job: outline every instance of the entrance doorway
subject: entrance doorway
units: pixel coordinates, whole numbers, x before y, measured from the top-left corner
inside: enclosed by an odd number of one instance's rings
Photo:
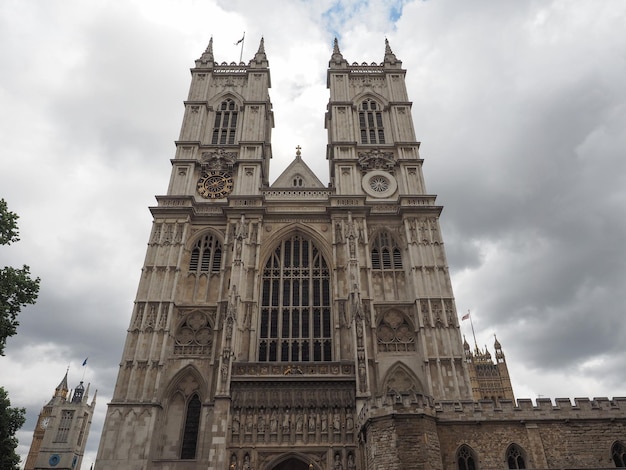
[[[309,464],[306,463],[296,458],[292,457],[275,466],[272,470],[309,470]]]

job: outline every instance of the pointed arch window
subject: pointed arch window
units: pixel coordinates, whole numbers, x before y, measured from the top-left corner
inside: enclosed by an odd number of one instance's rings
[[[611,457],[616,467],[621,468],[626,467],[626,447],[620,442],[615,442],[611,449]]]
[[[363,144],[384,144],[385,140],[383,124],[383,116],[382,107],[375,101],[371,99],[367,99],[363,101],[362,100],[359,111],[359,122],[361,142]]]
[[[326,361],[332,360],[330,271],[324,258],[312,241],[299,235],[294,235],[280,243],[266,262],[263,272],[260,319],[259,362],[293,362]]]
[[[466,445],[462,445],[457,452],[457,459],[458,470],[477,470],[476,463],[476,458],[473,452],[470,447]]]
[[[187,404],[183,435],[183,440],[181,448],[181,459],[195,459],[201,410],[201,403],[197,394],[194,394]]]
[[[506,457],[507,465],[509,469],[525,469],[526,467],[525,461],[522,450],[518,445],[512,444],[507,450]]]
[[[380,232],[376,237],[373,242],[371,254],[372,269],[377,270],[389,271],[390,270],[402,270],[402,257],[400,249],[391,235],[387,232]]]
[[[189,272],[219,272],[221,267],[222,251],[221,243],[219,241],[214,235],[206,235],[197,241],[192,250],[189,267]]]
[[[231,99],[225,99],[220,105],[215,114],[215,119],[212,137],[212,144],[216,145],[217,144],[234,144],[237,124],[238,114],[237,108],[235,102]]]

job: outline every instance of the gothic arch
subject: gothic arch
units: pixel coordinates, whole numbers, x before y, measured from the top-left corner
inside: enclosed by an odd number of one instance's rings
[[[395,399],[399,396],[415,393],[424,394],[425,390],[420,380],[407,365],[399,361],[398,361],[389,368],[382,382],[382,387],[379,391],[379,395],[389,395],[393,394]]]
[[[476,453],[470,446],[466,444],[462,444],[457,450],[455,454],[456,469],[461,470],[479,470],[478,463],[478,457]]]
[[[313,470],[321,470],[322,467],[310,457],[305,454],[297,452],[287,452],[269,461],[264,467],[269,470],[281,470],[294,467],[292,465],[301,463],[302,469],[310,470],[309,465],[313,465]],[[286,465],[284,467],[280,465]]]
[[[171,379],[162,396],[162,401],[167,400],[178,392],[187,400],[195,393],[197,393],[202,403],[207,399],[205,391],[207,389],[208,385],[202,375],[194,365],[187,365],[175,374],[173,378]]]
[[[227,90],[212,97],[208,104],[212,109],[213,112],[215,112],[223,101],[230,99],[234,101],[236,105],[237,110],[241,111],[244,100],[243,96],[231,90]]]
[[[359,93],[353,98],[353,102],[358,106],[365,100],[370,99],[375,101],[382,105],[382,111],[388,111],[389,105],[389,101],[382,95],[370,90],[366,90]]]
[[[616,467],[620,468],[622,467],[626,467],[626,447],[623,442],[619,441],[615,441],[611,446],[610,450],[611,454],[610,457]]]
[[[272,243],[261,243],[260,259],[262,259],[261,266],[264,266],[268,259],[274,252],[277,246],[284,240],[294,235],[301,235],[311,239],[324,258],[331,269],[333,268],[332,263],[333,258],[332,253],[329,248],[327,240],[316,231],[310,227],[299,222],[294,222],[278,229],[276,232],[270,235]]]
[[[259,304],[257,346],[257,358],[259,362],[309,362],[330,361],[333,357],[333,316],[332,301],[333,297],[332,270],[324,249],[325,243],[320,244],[318,235],[298,223],[276,232],[275,240],[262,256]]]
[[[507,448],[505,452],[505,459],[504,457],[505,468],[512,469],[523,469],[528,468],[528,461],[526,453],[521,446],[515,443],[511,443]]]

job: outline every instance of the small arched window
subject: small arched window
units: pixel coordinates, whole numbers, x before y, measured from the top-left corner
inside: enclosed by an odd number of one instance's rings
[[[385,140],[383,124],[383,117],[382,108],[375,100],[367,99],[362,101],[359,112],[359,121],[361,141],[362,144],[384,144]]]
[[[476,470],[476,458],[473,452],[470,447],[466,445],[462,445],[457,452],[457,458],[458,470]]]
[[[192,250],[189,267],[189,272],[219,272],[221,267],[222,251],[221,244],[217,238],[212,235],[206,235],[195,244]]]
[[[611,449],[611,457],[616,467],[626,467],[626,447],[620,442],[615,442]]]
[[[377,270],[402,270],[402,257],[400,249],[391,235],[386,232],[381,232],[375,237],[372,247],[371,255],[372,269]]]
[[[212,144],[234,144],[236,131],[238,114],[235,102],[231,99],[227,99],[221,103],[215,114],[215,119],[212,137]]]
[[[525,460],[521,448],[515,444],[511,444],[507,450],[506,456],[507,466],[510,469],[525,469],[526,467]]]
[[[303,179],[301,176],[297,175],[293,178],[293,187],[302,187],[303,185]]]
[[[196,455],[197,442],[201,410],[201,403],[197,394],[194,394],[187,404],[183,435],[183,440],[181,450],[181,459],[195,459]]]

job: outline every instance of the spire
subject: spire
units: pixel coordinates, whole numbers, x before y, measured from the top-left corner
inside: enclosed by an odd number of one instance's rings
[[[66,399],[69,390],[68,383],[68,378],[69,366],[62,380],[56,388],[55,391],[54,397],[60,397]]]
[[[385,45],[384,66],[394,66],[394,68],[400,68],[402,63],[401,61],[397,59],[390,46],[389,42],[387,38],[385,38]]]
[[[196,67],[211,68],[214,62],[213,47],[213,40],[212,35],[207,47],[201,57],[195,61]]]
[[[265,52],[264,41],[263,36],[260,41],[259,47],[253,59],[249,64],[253,67],[268,67],[268,62],[267,57]]]
[[[334,38],[333,48],[333,52],[329,64],[329,68],[346,68],[348,64],[347,63],[339,49],[338,39]]]

